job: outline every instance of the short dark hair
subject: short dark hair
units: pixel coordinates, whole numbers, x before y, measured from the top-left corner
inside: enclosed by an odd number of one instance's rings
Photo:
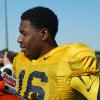
[[[39,7],[35,7],[24,12],[21,16],[21,20],[27,20],[31,22],[31,25],[36,26],[38,29],[47,28],[52,38],[54,39],[57,33],[58,29],[58,20],[57,15],[50,9],[45,7],[37,6]]]

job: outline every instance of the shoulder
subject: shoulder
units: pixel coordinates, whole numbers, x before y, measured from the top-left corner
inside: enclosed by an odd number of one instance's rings
[[[67,60],[68,62],[68,59],[76,59],[74,58],[80,59],[86,57],[91,57],[96,58],[94,50],[88,46],[84,44],[80,43],[70,43],[72,44],[68,44],[62,45],[58,47],[54,50],[53,49],[54,53],[53,51],[54,56],[53,54],[54,58],[55,56],[55,55],[60,58],[60,60],[62,60],[66,61]]]
[[[15,58],[24,58],[25,57],[23,52],[19,52]]]
[[[22,61],[26,59],[26,58],[23,52],[19,52],[16,57],[15,57],[13,62],[20,61]]]
[[[64,49],[67,54],[71,56],[76,56],[78,54],[82,54],[86,55],[95,56],[95,53],[93,49],[87,45],[86,44],[75,42],[77,43],[73,43],[62,46],[66,49]]]
[[[30,60],[25,56],[23,52],[19,52],[16,57],[15,57],[13,61],[13,65],[21,65],[30,63]]]
[[[79,51],[88,50],[92,52],[93,52],[93,49],[91,48],[87,45],[82,43],[76,42],[77,43],[72,43],[65,46],[69,46],[68,47],[70,50],[73,49],[73,51],[77,51],[75,52]]]
[[[28,58],[26,57],[25,56],[23,52],[19,52],[15,58],[14,57],[13,64],[13,69],[15,74],[17,75],[17,71],[21,68],[19,67],[22,66],[21,69],[24,65],[27,66],[25,65],[30,64],[30,62]]]
[[[14,59],[13,62],[13,67],[15,71],[16,66],[17,66],[23,62],[23,64],[26,57],[25,58],[24,53],[21,52],[20,51]]]

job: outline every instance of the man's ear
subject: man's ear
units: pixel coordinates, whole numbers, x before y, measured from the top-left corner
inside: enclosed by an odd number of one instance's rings
[[[44,28],[41,30],[41,39],[43,40],[47,40],[49,36],[49,34],[48,29]]]

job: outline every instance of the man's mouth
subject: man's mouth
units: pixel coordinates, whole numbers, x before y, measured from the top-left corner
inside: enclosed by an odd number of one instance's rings
[[[21,51],[24,52],[26,48],[24,47],[26,46],[21,46],[20,44]]]
[[[23,52],[25,52],[26,48],[22,47],[21,50]]]

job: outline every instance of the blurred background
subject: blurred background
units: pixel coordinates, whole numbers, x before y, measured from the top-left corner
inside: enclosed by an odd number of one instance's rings
[[[0,42],[0,50],[7,48],[16,51],[20,51],[19,46],[17,42],[17,39],[19,35],[19,29],[20,17],[23,12],[28,9],[37,6],[43,6],[48,7],[54,11],[57,15],[59,19],[59,28],[58,33],[56,37],[56,39],[59,45],[74,42],[81,42],[86,44],[93,48],[96,51],[100,51],[100,47],[99,45],[100,41],[99,36],[100,38],[100,0],[0,0],[0,37],[1,35]]]
[[[20,17],[23,12],[28,9],[34,7],[39,6],[43,6],[48,7],[54,11],[57,15],[59,20],[59,26],[58,33],[56,37],[56,39],[59,45],[68,43],[77,42],[81,42],[86,44],[93,48],[96,52],[96,54],[100,65],[100,44],[99,46],[100,40],[100,0],[0,0],[0,40],[0,50],[1,52],[4,48],[5,49],[11,50],[15,52],[19,52],[20,50],[19,46],[17,42],[17,39],[19,35],[19,29]]]

